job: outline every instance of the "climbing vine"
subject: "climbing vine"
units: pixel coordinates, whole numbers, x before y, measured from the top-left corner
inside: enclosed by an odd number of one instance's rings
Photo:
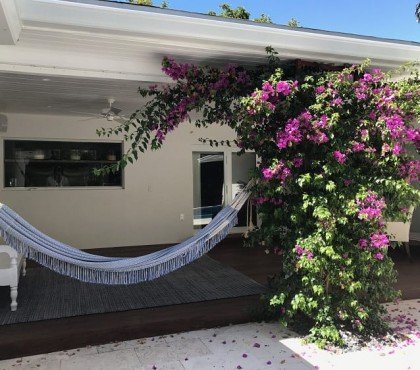
[[[342,330],[349,330],[362,336],[382,332],[386,329],[381,302],[398,298],[398,293],[393,287],[396,275],[392,261],[388,255],[390,236],[386,233],[385,220],[407,220],[410,208],[419,203],[419,193],[411,184],[418,179],[420,164],[408,153],[420,147],[420,133],[413,126],[420,114],[420,83],[416,73],[397,81],[378,69],[370,69],[367,63],[332,72],[325,72],[315,69],[300,74],[293,66],[282,63],[271,48],[267,48],[268,64],[251,69],[230,65],[225,68],[180,64],[169,58],[163,60],[162,69],[175,83],[139,90],[142,96],[148,98],[147,104],[133,114],[129,120],[120,126],[98,131],[100,135],[122,135],[131,145],[119,164],[104,170],[113,171],[138,159],[140,153],[150,149],[160,149],[168,135],[184,122],[192,121],[190,112],[201,112],[201,118],[192,122],[199,128],[217,124],[230,126],[238,136],[233,143],[224,141],[223,145],[235,145],[242,151],[253,150],[260,159],[253,191],[253,202],[257,205],[261,225],[247,234],[246,245],[257,246],[283,255],[283,266],[274,280],[268,299],[268,309],[278,314],[285,324],[304,318],[310,325],[308,340],[323,346],[330,344],[344,345]],[[207,139],[213,146],[221,143]]]

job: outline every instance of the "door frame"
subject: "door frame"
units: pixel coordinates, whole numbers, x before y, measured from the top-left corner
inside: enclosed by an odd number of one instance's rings
[[[191,156],[193,152],[216,152],[223,153],[224,157],[224,162],[223,160],[224,168],[224,206],[232,201],[232,154],[236,153],[241,150],[236,147],[218,146],[220,147],[211,146],[208,144],[192,144]],[[231,230],[230,234],[244,234],[247,230],[247,226],[236,226]],[[254,153],[253,151],[247,150],[246,153]],[[256,157],[255,165],[257,165],[258,158]],[[193,229],[195,233],[200,229]],[[191,204],[192,209],[194,204]],[[246,207],[246,203],[244,206]]]

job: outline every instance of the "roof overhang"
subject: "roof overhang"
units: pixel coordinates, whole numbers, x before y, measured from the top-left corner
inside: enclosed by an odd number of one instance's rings
[[[420,60],[420,47],[418,43],[382,39],[308,29],[254,23],[172,10],[146,7],[96,0],[0,0],[0,111],[5,112],[62,114],[95,117],[106,104],[107,98],[112,97],[116,98],[116,106],[122,108],[124,113],[130,112],[143,103],[136,90],[140,83],[169,81],[160,69],[162,57],[169,56],[193,63],[220,65],[231,63],[254,65],[266,62],[265,47],[270,45],[278,51],[280,58],[287,60],[298,59],[336,64],[357,63],[369,57],[375,66],[387,69],[396,67],[407,61]]]
[[[55,75],[79,77],[161,82],[166,81],[160,70],[162,56],[169,55],[188,62],[220,64],[231,63],[257,64],[265,61],[265,47],[269,45],[275,48],[282,59],[300,59],[337,64],[348,63],[358,63],[369,57],[375,67],[394,68],[405,62],[420,59],[420,47],[418,43],[374,38],[306,29],[293,29],[288,27],[219,18],[198,14],[95,0],[0,0],[1,9],[8,14],[16,13],[22,29],[16,45],[0,40],[0,71],[7,72]],[[16,10],[6,7],[6,3],[16,3]],[[14,31],[14,36],[8,39],[17,41],[18,32]],[[0,22],[3,27],[4,19],[0,15]]]

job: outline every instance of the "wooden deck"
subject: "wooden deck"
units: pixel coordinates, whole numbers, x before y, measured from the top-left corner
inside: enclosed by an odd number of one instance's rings
[[[226,299],[121,312],[89,315],[37,322],[0,326],[0,359],[4,359],[68,349],[117,341],[219,326],[250,321],[252,308],[259,300],[258,296],[245,297]],[[262,249],[246,249],[242,247],[240,239],[232,237],[227,239],[210,252],[211,257],[231,266],[257,281],[265,284],[268,275],[273,274],[281,268],[281,258],[265,254]],[[412,248],[414,262],[409,262],[405,252],[401,250],[391,252],[399,272],[398,288],[402,290],[404,299],[420,298],[420,245]],[[112,255],[130,256],[149,253],[160,247],[154,246],[97,250],[96,253]]]

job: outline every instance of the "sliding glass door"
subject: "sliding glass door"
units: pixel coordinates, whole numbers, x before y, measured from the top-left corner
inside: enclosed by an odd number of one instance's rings
[[[205,150],[193,151],[192,155],[193,167],[193,225],[195,229],[201,228],[208,224],[215,215],[221,210],[223,206],[229,203],[235,196],[248,182],[256,164],[256,158],[255,153],[246,153],[239,155],[230,148],[222,150]],[[247,205],[245,204],[239,214],[239,222],[236,231],[239,232],[243,231],[247,225]]]
[[[200,228],[208,224],[215,215],[220,211],[224,204],[225,183],[224,156],[224,152],[193,152],[193,218],[193,224],[195,228]]]

